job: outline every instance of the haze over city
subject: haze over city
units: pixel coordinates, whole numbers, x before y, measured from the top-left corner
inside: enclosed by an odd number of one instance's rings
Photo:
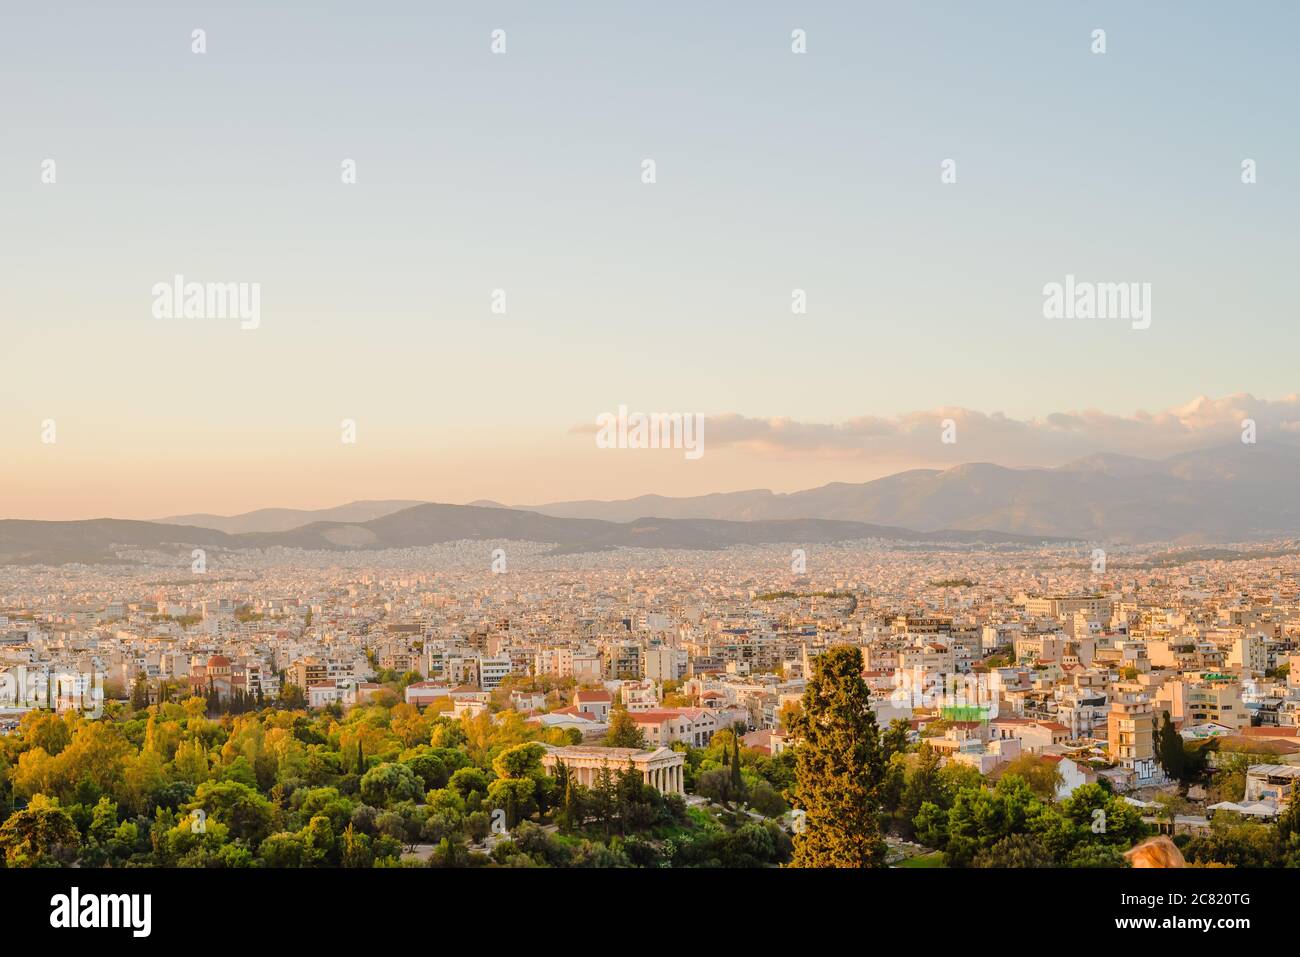
[[[326,508],[357,498],[465,502],[488,499],[518,506],[573,499],[620,499],[649,494],[684,496],[762,488],[789,493],[833,482],[863,482],[913,468],[945,469],[972,461],[1015,467],[1053,468],[1100,452],[1155,460],[1241,441],[1243,421],[1256,422],[1258,440],[1295,446],[1300,439],[1300,399],[1294,393],[1274,399],[1238,394],[1216,398],[1202,396],[1170,409],[1110,415],[1095,409],[1048,413],[1025,420],[959,407],[942,407],[895,416],[863,415],[833,422],[806,422],[785,418],[762,419],[731,413],[704,416],[703,455],[692,461],[673,449],[609,451],[594,444],[595,421],[539,427],[523,435],[513,430],[475,432],[447,422],[420,428],[423,435],[451,428],[458,444],[447,447],[406,442],[386,419],[357,421],[357,443],[342,444],[336,422],[321,423],[312,434],[274,432],[274,423],[259,422],[250,433],[215,433],[206,442],[189,443],[184,433],[97,429],[78,416],[60,419],[58,443],[42,445],[39,421],[27,422],[28,438],[10,437],[15,466],[0,477],[1,518],[63,520],[107,517],[146,519],[196,511],[230,514],[267,507]],[[945,419],[954,422],[956,442],[940,441]]]

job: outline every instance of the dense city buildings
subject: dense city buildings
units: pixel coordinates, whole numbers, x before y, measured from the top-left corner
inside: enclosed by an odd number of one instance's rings
[[[285,703],[313,712],[364,705],[396,682],[402,701],[423,711],[465,719],[512,714],[543,731],[564,731],[578,748],[599,747],[620,710],[645,743],[631,761],[653,782],[661,780],[654,756],[674,747],[705,748],[720,730],[738,728],[748,746],[772,755],[789,746],[783,714],[798,706],[819,655],[834,645],[857,646],[877,723],[905,722],[911,743],[925,742],[945,764],[962,764],[988,776],[1025,755],[1055,762],[1075,785],[1096,780],[1141,802],[1173,786],[1158,750],[1165,725],[1189,745],[1214,739],[1217,755],[1238,754],[1263,768],[1300,766],[1300,685],[1291,666],[1300,655],[1300,558],[1293,547],[1250,548],[1206,558],[1148,548],[1118,549],[1099,573],[1081,546],[947,546],[918,549],[864,540],[818,547],[808,555],[806,571],[789,573],[789,548],[747,547],[705,552],[635,550],[556,556],[540,545],[501,543],[511,556],[509,573],[494,572],[485,542],[358,554],[244,551],[215,554],[202,575],[176,568],[160,554],[134,554],[137,565],[0,568],[0,661],[8,694],[2,716],[10,729],[33,707],[89,710],[97,703],[136,696],[153,703],[203,697],[215,713]],[[1264,821],[1277,816],[1291,788],[1253,786],[1248,813]],[[1214,803],[1205,794],[1182,814],[1185,821],[1208,821]],[[1270,782],[1284,772],[1259,771]]]

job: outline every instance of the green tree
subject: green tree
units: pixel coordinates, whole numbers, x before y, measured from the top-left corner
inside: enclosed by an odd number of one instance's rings
[[[357,832],[350,822],[343,832],[341,842],[341,866],[348,868],[370,868],[373,859],[370,849],[370,841],[367,835]]]
[[[147,678],[144,673],[138,673],[133,684],[131,700],[131,705],[133,710],[139,712],[144,711],[148,706],[148,685]]]
[[[1213,778],[1213,786],[1220,801],[1239,802],[1244,798],[1247,772],[1251,763],[1250,758],[1245,754],[1230,754],[1226,759],[1220,760]]]
[[[1181,780],[1185,779],[1186,763],[1184,744],[1181,736],[1174,727],[1169,712],[1165,710],[1157,737],[1155,752],[1157,761],[1166,774],[1171,778]]]
[[[883,867],[886,850],[880,833],[878,788],[883,769],[880,734],[870,703],[870,693],[862,677],[863,663],[859,648],[836,645],[817,657],[814,674],[806,687],[800,712],[791,718],[791,732],[795,739],[796,783],[793,806],[802,811],[803,826],[795,836],[792,865],[802,867]]]
[[[1053,856],[1038,837],[1025,834],[1009,834],[988,848],[977,853],[972,864],[977,868],[1044,868],[1053,866]]]
[[[536,812],[537,808],[535,782],[530,778],[499,778],[489,786],[487,797],[489,807],[504,809],[506,818],[506,827],[513,827]]]
[[[896,754],[901,754],[907,750],[909,737],[911,730],[909,721],[903,718],[893,719],[882,734],[882,759],[887,763]]]
[[[242,840],[254,847],[272,832],[276,818],[274,806],[253,788],[237,782],[220,782],[208,781],[200,785],[189,810],[202,809],[209,817],[227,825],[232,838]]]
[[[378,808],[384,808],[394,803],[406,800],[417,800],[426,792],[422,782],[407,764],[383,763],[367,771],[360,779],[360,792],[363,802]]]
[[[470,766],[459,769],[452,774],[449,780],[449,788],[464,798],[475,792],[482,794],[486,793],[488,786],[488,776],[479,768]]]
[[[1005,837],[1025,831],[1031,820],[1041,817],[1043,806],[1023,778],[1005,774],[993,789],[974,787],[961,790],[955,797],[947,819],[947,844],[945,848],[945,862],[952,867],[969,867],[981,851],[989,850]]]
[[[0,847],[3,851],[6,866],[17,868],[25,867],[54,866],[70,858],[78,847],[79,833],[70,815],[58,805],[58,801],[39,794],[34,796],[27,807],[11,815],[0,828]]]
[[[732,793],[738,797],[744,793],[744,784],[741,771],[741,762],[739,746],[740,734],[741,729],[738,727],[733,729],[732,748],[730,767],[730,786]]]
[[[1007,775],[1017,775],[1025,781],[1036,796],[1045,801],[1052,801],[1063,780],[1057,763],[1037,755],[1023,754],[1008,765],[1003,773]]]
[[[939,806],[947,803],[940,777],[941,757],[928,743],[923,741],[906,768],[900,806],[902,816],[910,821],[916,817],[922,805],[929,802]]]
[[[625,708],[617,708],[612,713],[610,724],[603,743],[609,747],[632,748],[643,750],[648,746],[644,733]]]
[[[266,865],[275,868],[302,868],[307,852],[306,844],[301,834],[286,832],[271,834],[262,842],[259,853]]]
[[[493,768],[499,778],[522,778],[533,777],[542,773],[541,759],[546,752],[543,746],[534,742],[512,746],[501,753],[493,760]]]

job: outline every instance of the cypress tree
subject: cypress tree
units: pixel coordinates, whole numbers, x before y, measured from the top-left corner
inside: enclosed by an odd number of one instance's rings
[[[834,646],[816,658],[815,671],[805,690],[800,713],[791,719],[796,767],[795,807],[803,811],[803,826],[794,838],[793,867],[880,867],[885,865],[885,847],[879,827],[880,802],[878,793],[883,771],[880,734],[862,672],[863,664],[860,649],[852,646]]]
[[[582,824],[582,817],[579,807],[578,797],[574,780],[570,775],[566,783],[563,813],[563,830],[569,831]]]
[[[1159,732],[1156,747],[1156,756],[1161,767],[1170,778],[1179,779],[1184,777],[1186,762],[1182,738],[1173,725],[1169,712],[1165,710]]]

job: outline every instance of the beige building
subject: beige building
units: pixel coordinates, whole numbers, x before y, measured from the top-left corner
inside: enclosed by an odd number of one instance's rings
[[[557,765],[562,763],[577,782],[591,788],[598,784],[601,771],[607,768],[611,774],[618,774],[631,766],[641,774],[644,782],[664,793],[684,794],[684,754],[667,748],[659,748],[643,751],[636,749],[579,745],[563,747],[549,747],[541,762],[549,774],[553,774]]]
[[[1185,680],[1184,698],[1185,722],[1190,725],[1213,723],[1237,730],[1250,726],[1249,714],[1243,703],[1241,682],[1230,676],[1208,673]]]
[[[1154,714],[1150,703],[1133,695],[1122,695],[1112,702],[1107,723],[1109,756],[1131,774],[1134,783],[1142,782],[1158,776],[1154,754],[1154,735],[1155,727]]]
[[[1234,639],[1227,660],[1227,666],[1241,671],[1244,675],[1255,676],[1263,675],[1268,667],[1267,647],[1263,636],[1257,633],[1243,635]]]

